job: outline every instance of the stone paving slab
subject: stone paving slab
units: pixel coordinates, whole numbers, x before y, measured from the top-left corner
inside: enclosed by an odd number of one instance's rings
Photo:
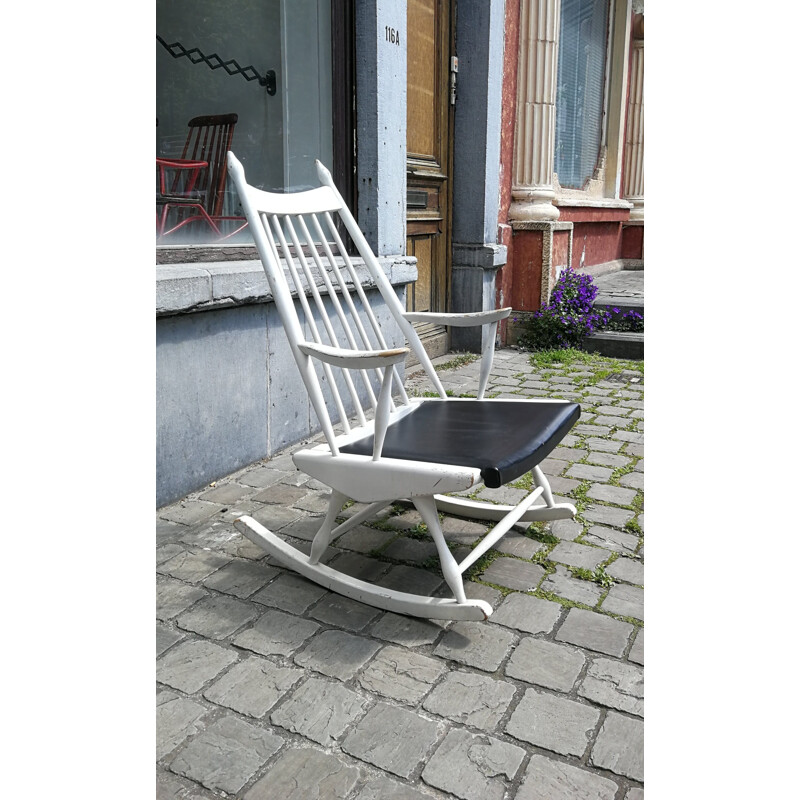
[[[631,634],[634,629],[634,625],[606,616],[598,616],[589,611],[578,608],[574,608],[569,611],[566,619],[560,628],[556,636],[557,640],[562,641],[610,655],[621,656],[624,652]]]
[[[298,665],[315,670],[325,675],[345,680],[353,677],[380,648],[380,644],[371,639],[336,630],[327,630],[318,634],[301,653],[295,656],[294,660]]]
[[[584,543],[595,545],[604,549],[620,553],[633,554],[639,549],[639,539],[638,535],[628,532],[599,525],[591,525],[583,538]]]
[[[158,576],[156,580],[156,618],[165,621],[173,618],[185,611],[202,598],[208,597],[208,593],[200,587],[193,586],[167,577]]]
[[[203,697],[216,705],[223,706],[244,715],[260,719],[296,684],[304,677],[305,673],[302,669],[280,666],[265,658],[253,656],[237,664],[203,692]]]
[[[612,781],[586,770],[535,753],[531,759],[523,782],[515,800],[614,800],[617,792],[617,785]]]
[[[263,655],[279,655],[288,656],[304,644],[307,639],[315,634],[320,628],[319,624],[274,610],[265,614],[251,627],[237,635],[232,641],[235,646]]]
[[[514,778],[526,754],[522,748],[501,741],[493,737],[473,734],[465,730],[454,728],[449,731],[445,739],[428,762],[422,773],[422,779],[430,785],[455,795],[463,800],[503,800],[505,793],[505,782]]]
[[[563,755],[571,755],[581,759],[588,747],[601,715],[599,709],[559,695],[542,692],[535,689],[528,689],[506,725],[506,731],[515,738]]]
[[[505,667],[506,677],[514,678],[528,683],[566,693],[572,690],[586,663],[586,658],[578,649],[541,639],[530,637],[521,640]]]
[[[361,770],[345,762],[341,757],[303,746],[284,751],[271,767],[243,796],[244,800],[308,800],[312,798],[345,798],[361,778]]]
[[[516,687],[512,682],[497,680],[490,676],[464,671],[447,672],[445,678],[428,695],[423,704],[425,710],[471,727],[487,731],[493,731],[502,719],[514,696]]]
[[[185,747],[170,764],[170,770],[179,775],[195,780],[207,788],[231,794],[239,791],[265,762],[282,747],[284,741],[278,736],[232,716],[226,716],[217,720]]]
[[[204,705],[170,691],[159,691],[157,695],[156,721],[157,725],[157,759],[161,759],[174,749],[187,738],[201,730],[200,719],[209,713],[209,709]]]
[[[644,592],[642,588],[621,584],[612,587],[603,601],[603,609],[613,614],[630,617],[637,619],[643,619]]]
[[[168,649],[177,642],[186,637],[180,632],[172,630],[160,624],[156,628],[156,644],[157,656],[161,655]]]
[[[486,600],[496,610],[486,622],[446,622],[404,617],[341,597],[283,567],[233,528],[233,519],[247,512],[307,554],[325,508],[325,487],[295,469],[290,449],[243,469],[157,512],[157,800],[475,800],[640,800],[643,796],[644,610],[643,507],[643,374],[621,363],[596,380],[592,364],[532,366],[524,352],[508,349],[496,352],[497,375],[488,390],[512,397],[570,395],[585,408],[580,423],[542,464],[556,496],[579,507],[577,518],[527,528],[520,523],[467,574],[466,594]],[[330,543],[322,559],[345,573],[401,590],[447,595],[431,542],[415,509],[397,504]],[[459,559],[487,532],[488,523],[444,515],[441,528]],[[479,371],[477,361],[446,373],[455,393],[475,393]],[[478,488],[478,497],[497,503],[517,503],[529,489],[523,481],[495,490]],[[411,394],[428,390],[425,376],[411,375],[407,383]],[[341,513],[344,519],[361,508],[356,504]],[[603,582],[591,572],[605,564]]]
[[[361,717],[368,703],[367,699],[338,682],[318,678],[312,676],[300,687],[270,716],[270,722],[291,732],[299,734],[324,746],[329,746],[335,743],[357,718]]]
[[[483,573],[482,578],[485,582],[523,591],[531,591],[538,586],[545,574],[544,568],[537,564],[533,564],[519,559],[502,557],[493,561],[487,570]]]
[[[558,597],[585,606],[594,607],[599,603],[604,593],[603,588],[596,583],[573,577],[570,570],[561,565],[557,565],[552,573],[548,574],[541,585],[541,589]]]
[[[495,672],[510,651],[515,641],[515,636],[511,631],[503,628],[488,626],[481,622],[454,622],[449,628],[434,651],[434,655],[489,672]]]
[[[597,738],[591,757],[591,764],[639,781],[644,780],[643,753],[640,743],[643,732],[643,722],[610,710]]]
[[[199,692],[205,684],[218,675],[238,659],[234,651],[203,640],[192,640],[177,645],[169,650],[159,661],[157,667],[157,680],[166,686],[191,694]]]
[[[563,612],[563,607],[558,603],[518,592],[514,592],[506,596],[490,618],[490,621],[510,628],[529,633],[550,633],[559,619]]]
[[[590,666],[578,692],[579,696],[586,698],[600,704],[642,717],[644,713],[644,687],[642,668],[605,658],[596,658]]]
[[[593,570],[609,558],[610,552],[599,547],[590,547],[574,542],[560,542],[549,554],[551,560],[563,564],[584,569]]]
[[[606,572],[613,577],[625,582],[636,585],[643,586],[644,582],[644,566],[642,562],[637,559],[629,558],[619,558],[606,568]]]
[[[447,671],[446,666],[439,660],[398,647],[388,646],[381,650],[377,656],[361,674],[359,678],[359,685],[367,691],[411,705],[420,702]]]
[[[402,778],[409,778],[423,763],[439,737],[439,727],[436,721],[409,709],[378,702],[341,743],[344,752]]]

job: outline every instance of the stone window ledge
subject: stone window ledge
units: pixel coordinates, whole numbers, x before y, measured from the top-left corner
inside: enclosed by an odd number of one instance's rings
[[[615,209],[619,209],[628,210],[633,208],[633,203],[623,199],[601,198],[593,198],[589,197],[583,198],[564,196],[566,197],[558,197],[552,202],[556,207],[563,208],[573,207],[582,208]]]
[[[252,304],[272,302],[272,295],[260,261],[225,261],[213,263],[197,264],[162,264],[156,266],[156,316],[166,316]],[[393,286],[402,286],[417,279],[416,259],[412,257],[392,256],[378,259]],[[365,289],[376,286],[361,258],[353,258],[352,262]],[[324,294],[325,288],[321,278],[315,278],[315,283]],[[312,274],[318,272],[313,267]]]

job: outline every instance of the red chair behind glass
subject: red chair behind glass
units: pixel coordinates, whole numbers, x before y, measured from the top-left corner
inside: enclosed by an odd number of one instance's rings
[[[199,116],[189,120],[189,131],[180,159],[157,158],[157,238],[161,239],[193,222],[206,223],[216,239],[229,238],[247,226],[246,218],[241,216],[223,216],[223,210],[227,172],[225,161],[226,153],[230,150],[238,114],[232,114]],[[225,234],[219,224],[224,221],[240,223]],[[172,211],[176,214],[172,224],[167,224]]]

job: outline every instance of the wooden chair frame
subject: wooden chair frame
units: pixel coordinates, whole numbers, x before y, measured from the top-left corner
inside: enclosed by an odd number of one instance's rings
[[[492,364],[497,323],[509,315],[511,308],[464,314],[407,313],[327,171],[318,161],[319,188],[288,194],[269,193],[247,185],[241,162],[228,152],[228,168],[248,220],[286,336],[326,441],[295,453],[292,458],[299,469],[332,488],[327,512],[307,556],[248,515],[235,520],[235,527],[280,562],[313,581],[343,595],[385,610],[426,618],[483,620],[493,612],[487,601],[466,598],[462,574],[518,523],[572,518],[577,512],[572,504],[555,502],[549,484],[538,464],[574,424],[581,409],[569,401],[484,399]],[[429,407],[430,412],[492,411],[497,418],[512,410],[535,418],[538,413],[558,417],[560,428],[542,432],[527,426],[543,442],[531,468],[535,489],[517,506],[498,505],[445,495],[474,489],[484,482],[487,471],[478,466],[385,455],[386,442],[426,404],[472,404]],[[320,562],[330,542],[399,500],[410,501],[417,508],[435,544],[444,578],[454,597],[431,597],[392,590],[354,578]],[[477,401],[448,397],[412,324],[423,321],[453,326],[482,325],[482,358]],[[408,347],[389,347],[357,273],[362,266],[355,263],[341,239],[334,218],[338,214],[385,305],[407,341]],[[458,563],[447,545],[438,516],[439,511],[497,523],[466,557]],[[440,397],[431,399],[408,398],[398,368],[412,349]],[[340,524],[335,523],[344,505],[350,498],[367,506]]]
[[[157,217],[157,241],[195,222],[206,223],[218,241],[227,240],[246,228],[248,223],[243,216],[223,216],[227,172],[225,158],[230,150],[238,114],[224,114],[198,116],[189,120],[187,137],[179,159],[156,158],[158,178],[157,208],[161,210]],[[167,227],[169,214],[173,209],[184,212],[171,227]],[[235,223],[232,230],[224,234],[220,226],[223,221]]]

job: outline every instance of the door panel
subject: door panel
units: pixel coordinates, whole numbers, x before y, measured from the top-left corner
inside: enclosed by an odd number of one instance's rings
[[[435,69],[437,28],[436,10],[437,0],[408,0],[407,8],[408,20],[407,28],[409,32],[407,89],[408,97],[408,123],[407,146],[409,154],[419,154],[433,159],[436,145],[435,102],[437,70]]]
[[[411,293],[409,299],[409,308],[418,311],[431,311],[430,298],[431,288],[430,283],[431,265],[432,237],[426,236],[409,237],[409,244],[412,250],[409,254],[417,257],[418,273],[418,280],[411,287]]]
[[[450,151],[451,109],[449,101],[449,58],[451,47],[451,0],[407,0],[407,83],[408,87],[407,130],[407,253],[418,258],[418,281],[408,294],[408,309],[418,311],[447,311],[450,268]],[[429,354],[433,357],[447,353],[449,343],[446,327],[427,324],[416,326]]]

